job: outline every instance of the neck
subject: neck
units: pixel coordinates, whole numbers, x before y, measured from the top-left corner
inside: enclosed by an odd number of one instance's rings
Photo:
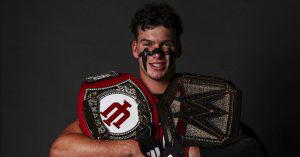
[[[148,89],[151,93],[156,94],[163,94],[167,87],[170,81],[168,80],[170,79],[162,80],[155,80],[148,77],[144,75],[140,75],[140,78],[143,83]]]

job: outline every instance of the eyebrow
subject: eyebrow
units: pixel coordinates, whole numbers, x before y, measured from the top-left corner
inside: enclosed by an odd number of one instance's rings
[[[145,39],[141,39],[140,42],[144,42],[142,41],[149,42],[153,42],[153,41]]]
[[[161,42],[161,44],[170,43],[168,42],[175,43],[175,41],[173,40],[165,40]]]

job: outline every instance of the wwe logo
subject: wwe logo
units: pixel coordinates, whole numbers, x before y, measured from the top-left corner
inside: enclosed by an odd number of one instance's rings
[[[123,115],[118,121],[113,123],[113,125],[114,125],[119,129],[121,124],[128,118],[129,118],[130,114],[130,112],[126,109],[131,107],[131,105],[126,101],[125,100],[123,105],[122,105],[119,103],[114,103],[107,108],[104,112],[100,112],[106,119],[108,115],[113,109],[117,108],[117,111],[112,114],[108,119],[104,120],[105,124],[106,123],[109,127],[113,121],[122,113],[123,113]]]

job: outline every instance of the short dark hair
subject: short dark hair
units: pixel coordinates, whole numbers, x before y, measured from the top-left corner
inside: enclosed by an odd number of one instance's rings
[[[176,34],[176,39],[179,40],[180,36],[183,32],[182,22],[175,9],[169,5],[165,3],[152,3],[148,4],[145,4],[144,7],[138,10],[137,11],[131,21],[130,26],[131,31],[133,34],[135,38],[136,41],[138,37],[138,31],[140,30],[144,31],[147,29],[152,29],[159,26],[163,26],[167,28],[170,28],[174,30]]]

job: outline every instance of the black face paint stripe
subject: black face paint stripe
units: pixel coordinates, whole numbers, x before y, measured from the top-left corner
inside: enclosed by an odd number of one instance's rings
[[[148,53],[144,53],[142,57],[143,65],[146,72],[147,70],[147,64],[146,66],[147,62],[148,57],[147,59]]]
[[[147,64],[146,66],[147,62],[147,56],[150,55],[148,54],[152,52],[147,49],[149,48],[145,48],[139,55],[139,57],[142,57],[142,60],[145,71],[147,71]]]
[[[161,48],[155,48],[152,52],[151,56],[155,54],[158,54],[163,56],[166,55],[166,51],[165,53]]]
[[[146,57],[151,56],[155,55],[153,54],[158,54],[163,56],[168,55],[170,55],[170,67],[174,64],[175,60],[175,52],[174,52],[170,50],[166,52],[161,49],[162,48],[156,48],[152,51],[148,51],[150,50],[147,48],[145,48],[139,55],[139,57],[142,57],[142,60],[145,71],[147,71],[147,60],[148,58]]]

